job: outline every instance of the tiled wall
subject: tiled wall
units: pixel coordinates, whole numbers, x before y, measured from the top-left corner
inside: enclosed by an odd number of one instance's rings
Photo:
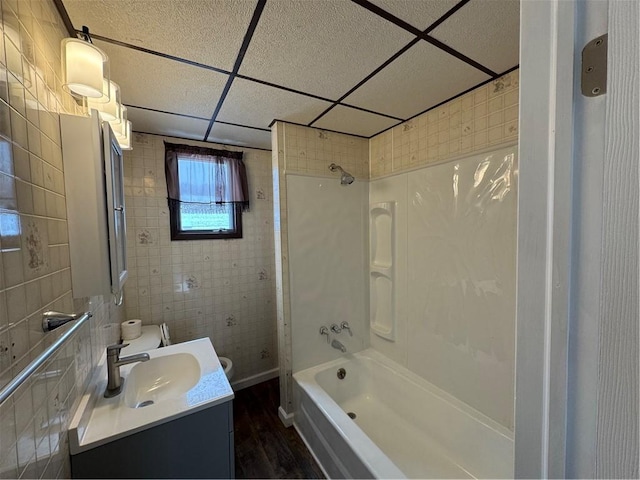
[[[283,123],[285,142],[284,170],[287,175],[293,173],[300,174],[319,175],[327,177],[337,177],[328,170],[328,166],[332,163],[336,163],[355,177],[359,179],[367,179],[369,176],[368,139],[330,132],[313,128]]]
[[[450,102],[374,137],[370,141],[370,178],[374,179],[440,162],[493,148],[497,146],[516,142],[518,137],[518,120],[519,70],[515,70]]]
[[[329,178],[337,183],[340,175],[329,171],[328,166],[332,163],[337,163],[359,180],[367,180],[369,176],[369,141],[365,139],[276,121],[272,129],[272,156],[274,204],[274,223],[277,285],[277,312],[278,334],[280,349],[280,398],[282,410],[288,414],[293,412],[292,383],[293,361],[290,284],[289,231],[288,201],[291,201],[287,188],[287,175],[302,175]]]
[[[278,360],[276,332],[272,186],[270,152],[246,148],[233,148],[243,152],[247,169],[251,204],[250,211],[243,213],[243,239],[221,240],[171,241],[164,164],[164,137],[135,133],[132,151],[125,153],[125,191],[127,211],[129,278],[125,287],[126,318],[140,318],[146,324],[168,323],[172,340],[180,342],[206,336],[210,337],[218,354],[233,359],[235,372],[233,382],[276,368]],[[207,143],[165,138],[170,142],[205,146],[224,149],[229,147]]]
[[[83,392],[88,377],[107,343],[115,341],[120,310],[100,297],[72,300],[71,278],[62,157],[58,113],[81,114],[83,110],[61,89],[60,42],[67,34],[52,1],[4,0],[2,4],[2,33],[0,40],[0,382],[4,385],[68,327],[44,335],[41,329],[42,312],[47,310],[74,311],[93,310],[94,316],[52,360],[48,362],[8,400],[0,408],[0,476],[10,478],[69,477],[68,444],[66,430],[78,396]]]

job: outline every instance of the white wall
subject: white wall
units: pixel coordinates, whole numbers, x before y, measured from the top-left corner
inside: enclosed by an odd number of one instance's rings
[[[371,346],[509,428],[513,429],[513,400],[515,325],[516,197],[516,146],[498,150],[491,154],[482,154],[371,182],[369,200],[371,204],[391,200],[396,200],[397,243],[396,300],[397,335],[395,343],[371,334]]]
[[[368,182],[359,180],[348,186],[341,185],[338,177],[330,178],[296,175],[287,175],[290,293],[293,346],[293,372],[340,357],[342,353],[329,345],[324,337],[319,334],[320,327],[348,321],[352,328],[353,338],[345,331],[339,334],[331,334],[331,339],[335,338],[342,342],[351,353],[361,350],[368,342],[367,303],[367,290],[365,286],[367,243],[365,216]]]

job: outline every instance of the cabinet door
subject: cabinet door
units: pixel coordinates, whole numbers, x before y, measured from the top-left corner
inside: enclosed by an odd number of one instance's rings
[[[107,217],[109,225],[109,242],[111,273],[111,289],[114,294],[122,294],[122,290],[127,277],[126,242],[126,217],[123,178],[123,157],[122,152],[112,132],[108,122],[103,122],[105,158],[105,168],[107,203]]]

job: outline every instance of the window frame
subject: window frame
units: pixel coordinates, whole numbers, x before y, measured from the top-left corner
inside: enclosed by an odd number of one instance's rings
[[[206,230],[186,231],[179,228],[180,214],[180,202],[174,200],[169,207],[171,241],[190,240],[217,239],[234,239],[243,238],[242,225],[242,206],[238,204],[229,204],[234,211],[232,214],[233,216],[235,229],[231,231],[222,231]]]
[[[243,210],[248,210],[249,200],[246,172],[246,168],[243,162],[243,151],[218,150],[199,146],[179,144],[173,144],[165,141],[165,170],[169,216],[170,235],[171,241],[211,239],[243,239],[242,216]],[[233,187],[233,192],[227,202],[211,198],[211,204],[228,206],[232,209],[229,213],[233,222],[233,230],[185,230],[181,229],[182,217],[179,183],[180,161],[192,161],[194,156],[209,160],[213,163],[222,163],[232,170],[233,181],[225,187]],[[231,166],[227,161],[236,163]]]

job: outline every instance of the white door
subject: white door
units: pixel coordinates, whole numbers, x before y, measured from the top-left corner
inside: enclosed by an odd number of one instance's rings
[[[638,477],[638,175],[640,126],[639,51],[640,9],[637,0],[522,0],[521,19],[520,182],[519,189],[516,417],[516,452],[515,473],[516,477]],[[608,69],[607,94],[587,99],[580,92],[581,50],[589,40],[608,32]]]

